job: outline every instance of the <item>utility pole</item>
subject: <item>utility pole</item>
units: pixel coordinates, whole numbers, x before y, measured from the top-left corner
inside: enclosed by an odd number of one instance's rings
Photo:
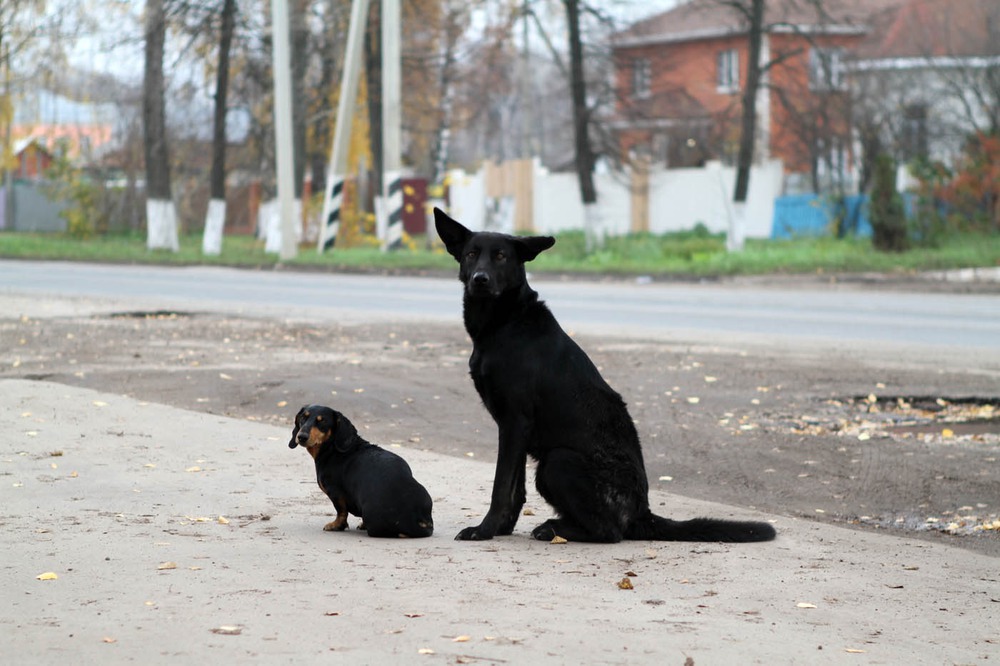
[[[279,255],[282,260],[293,259],[297,253],[297,235],[295,226],[298,222],[294,204],[295,196],[292,115],[292,93],[288,4],[288,0],[272,0],[272,32],[275,97],[275,148],[277,160],[277,183],[281,222],[281,246]]]
[[[324,202],[317,250],[321,253],[334,246],[339,228],[343,186],[347,168],[348,151],[353,114],[353,109],[356,103],[358,79],[360,69],[365,23],[368,12],[369,0],[354,0],[352,6],[335,127],[324,195]]]
[[[400,0],[382,0],[381,14],[382,84],[383,180],[383,192],[382,213],[385,231],[382,240],[382,251],[401,247],[403,229],[402,218],[403,200],[401,162],[401,33]]]

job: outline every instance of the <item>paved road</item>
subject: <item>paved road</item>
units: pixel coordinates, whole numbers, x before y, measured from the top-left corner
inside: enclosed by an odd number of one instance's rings
[[[918,293],[812,285],[783,288],[767,286],[568,281],[538,278],[532,282],[567,329],[604,334],[637,333],[643,335],[722,335],[759,336],[764,339],[835,340],[845,342],[887,342],[970,349],[995,349],[1000,341],[1000,296],[939,293]],[[172,302],[191,309],[206,308],[224,311],[280,313],[293,318],[343,321],[428,319],[454,322],[460,313],[460,287],[455,279],[413,277],[395,277],[243,270],[206,267],[117,266],[58,262],[0,261],[0,288],[13,292],[128,299],[156,303]]]

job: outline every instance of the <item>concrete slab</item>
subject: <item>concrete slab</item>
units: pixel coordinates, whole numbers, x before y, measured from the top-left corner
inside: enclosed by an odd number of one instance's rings
[[[537,515],[523,517],[514,536],[481,543],[455,542],[452,536],[486,512],[493,469],[488,463],[398,448],[435,499],[436,536],[420,540],[375,540],[361,532],[323,533],[333,508],[315,485],[311,458],[286,446],[289,429],[202,414],[47,382],[4,380],[0,382],[0,572],[0,662],[21,664],[206,662],[313,663],[342,660],[353,664],[554,663],[621,664],[799,664],[901,664],[992,663],[1000,657],[1000,568],[996,559],[947,546],[770,516],[780,534],[774,543],[742,545],[631,542],[614,545],[550,544],[529,540],[530,528],[550,514],[543,501],[530,493],[527,507]],[[663,515],[762,518],[754,512],[653,492],[651,502]],[[619,589],[625,577],[635,589]]]

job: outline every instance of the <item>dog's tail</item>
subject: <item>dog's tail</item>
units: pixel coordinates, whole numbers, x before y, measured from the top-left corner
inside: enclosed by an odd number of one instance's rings
[[[735,521],[706,518],[699,518],[683,521],[677,521],[661,517],[650,512],[630,525],[624,537],[631,540],[681,541],[694,542],[756,542],[773,540],[777,534],[769,523],[748,521]]]

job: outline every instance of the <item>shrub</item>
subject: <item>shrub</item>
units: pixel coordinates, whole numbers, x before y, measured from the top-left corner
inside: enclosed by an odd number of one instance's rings
[[[908,248],[907,224],[902,199],[896,189],[896,163],[889,155],[879,155],[875,161],[869,212],[873,233],[873,245],[877,250],[887,252],[902,252]]]

